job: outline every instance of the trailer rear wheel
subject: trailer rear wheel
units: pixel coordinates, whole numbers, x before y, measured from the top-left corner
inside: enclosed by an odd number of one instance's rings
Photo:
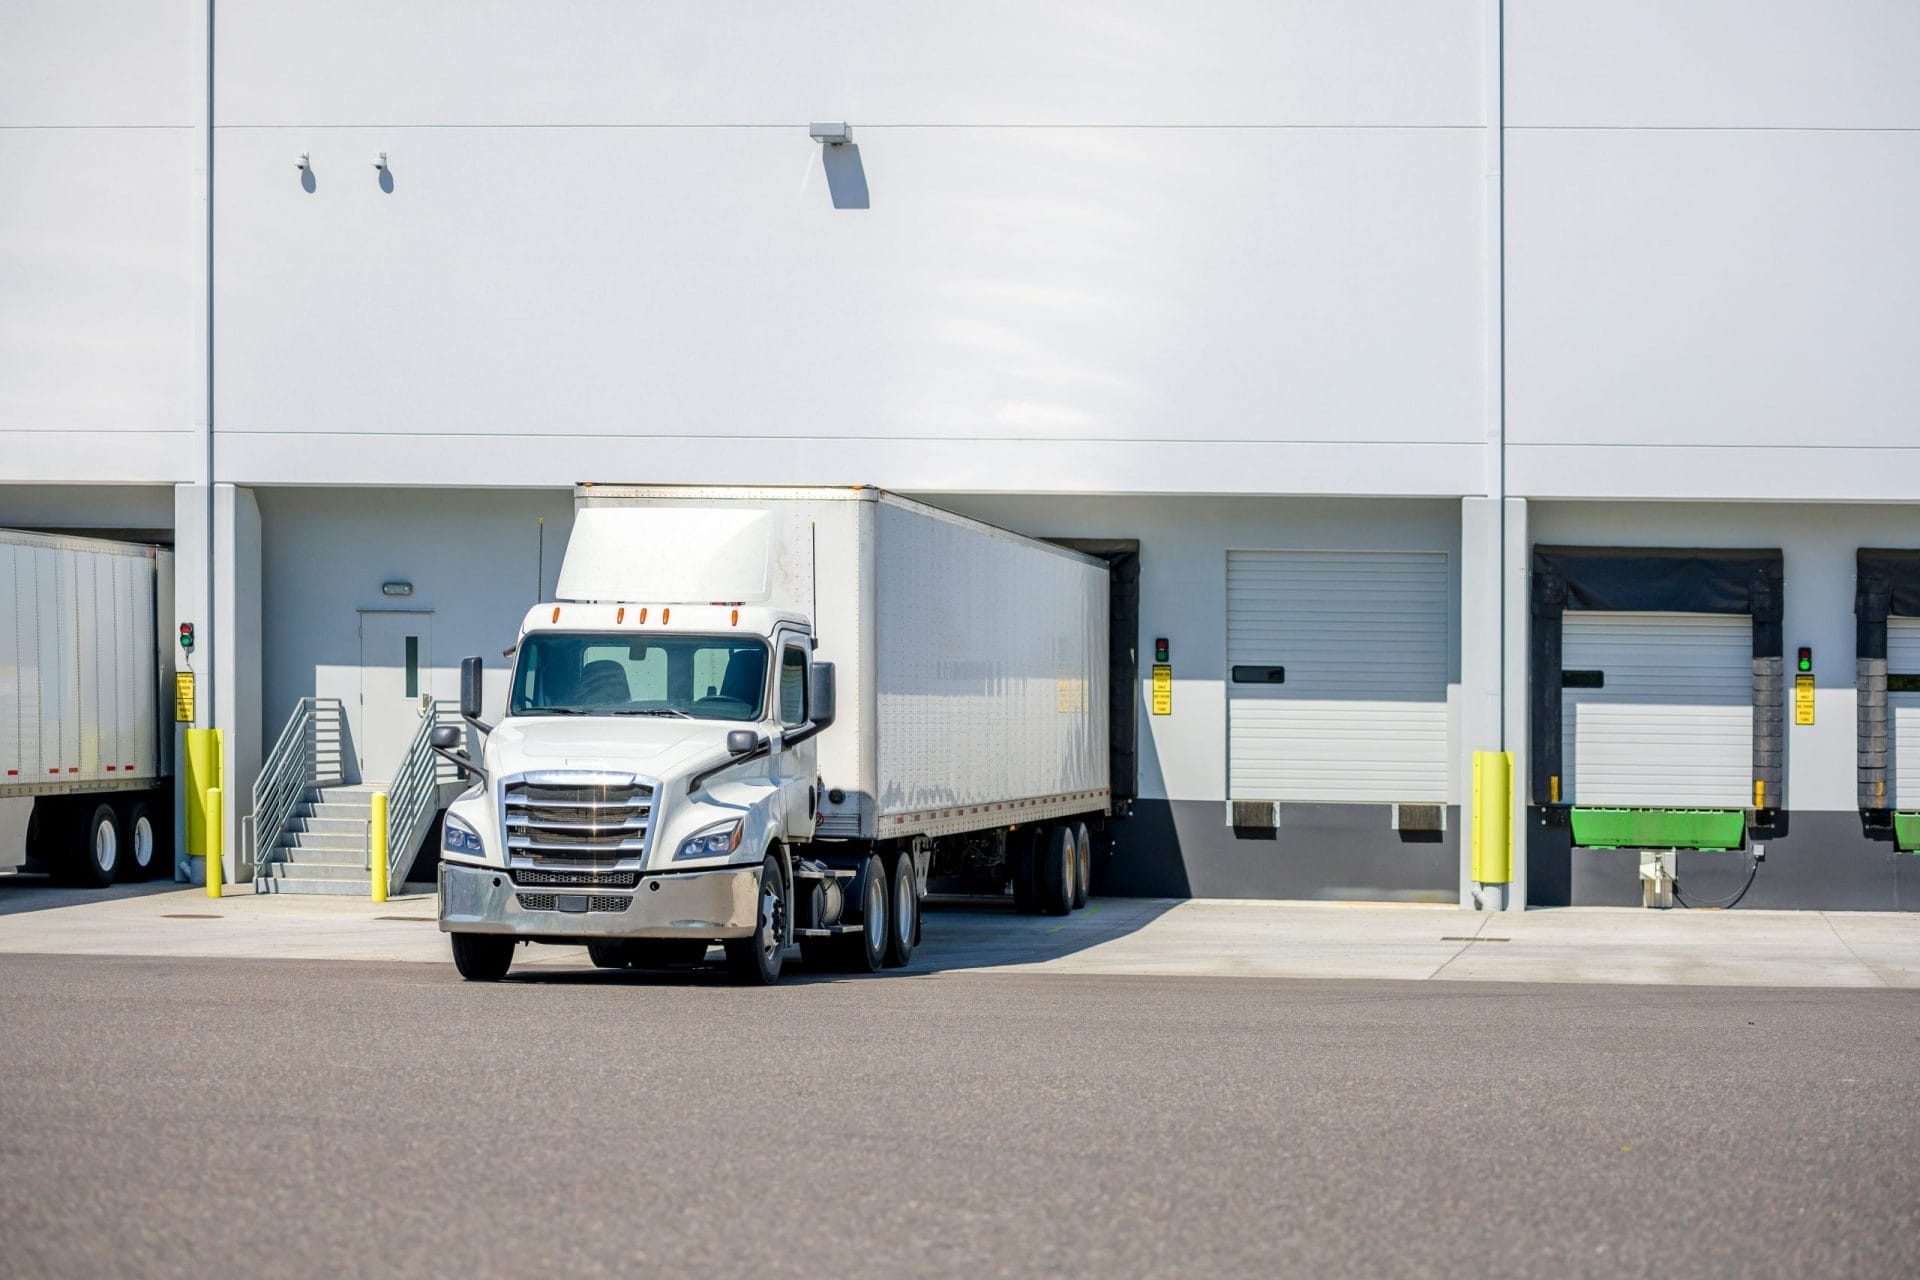
[[[127,804],[123,817],[123,830],[126,836],[126,853],[121,870],[121,879],[146,881],[154,874],[160,847],[158,828],[154,816],[154,807],[145,799],[137,799]]]
[[[1011,876],[1015,909],[1024,914],[1035,914],[1039,909],[1036,887],[1037,875],[1037,853],[1041,845],[1040,831],[1033,828],[1023,828],[1010,835],[1008,864]]]
[[[780,860],[770,854],[763,862],[759,900],[758,922],[754,934],[748,938],[728,940],[723,944],[729,968],[736,981],[757,985],[774,985],[780,976],[785,948],[788,895]]]
[[[1092,860],[1092,844],[1089,832],[1084,823],[1075,823],[1072,828],[1076,846],[1075,880],[1072,906],[1077,909],[1085,906],[1089,898]]]
[[[124,858],[124,840],[118,816],[110,803],[101,802],[93,806],[82,823],[69,827],[63,859],[65,880],[78,885],[99,888],[111,885],[119,872]]]
[[[1041,856],[1037,874],[1040,908],[1046,915],[1065,915],[1071,911],[1074,900],[1078,849],[1070,825],[1060,824],[1048,829],[1041,845]]]
[[[909,963],[917,940],[919,911],[918,904],[917,879],[911,854],[902,852],[893,858],[891,915],[884,963],[889,967],[902,967]]]
[[[449,935],[454,961],[461,976],[468,981],[497,982],[507,974],[513,958],[515,939],[505,935],[454,933]]]

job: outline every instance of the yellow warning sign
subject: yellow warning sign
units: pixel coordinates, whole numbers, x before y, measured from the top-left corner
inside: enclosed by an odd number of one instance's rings
[[[1814,678],[1810,673],[1795,676],[1794,697],[1795,725],[1811,725],[1815,724]]]
[[[1151,714],[1156,715],[1170,715],[1172,707],[1172,681],[1170,664],[1157,664],[1152,667],[1151,702]]]
[[[176,673],[175,708],[177,723],[192,723],[195,718],[195,677],[191,671]]]

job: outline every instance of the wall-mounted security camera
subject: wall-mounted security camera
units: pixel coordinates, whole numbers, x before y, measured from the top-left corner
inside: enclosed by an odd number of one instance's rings
[[[810,136],[813,140],[824,145],[835,146],[843,145],[849,142],[851,137],[850,126],[845,122],[814,122],[809,125]]]
[[[299,155],[296,166],[299,171],[304,172],[310,171],[311,167],[309,153],[304,152]]]
[[[387,153],[383,151],[377,153],[376,159],[372,162],[376,170],[384,171],[388,168]]]

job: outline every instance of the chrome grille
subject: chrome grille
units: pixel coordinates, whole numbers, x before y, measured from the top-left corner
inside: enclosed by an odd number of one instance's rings
[[[622,889],[631,889],[637,886],[639,871],[610,871],[604,872],[569,870],[515,868],[509,872],[515,886],[547,886]]]
[[[629,775],[539,774],[508,782],[504,790],[503,813],[509,857],[514,860],[605,863],[642,858],[646,849],[653,799],[653,786]]]
[[[596,894],[588,898],[588,911],[598,913],[613,913],[624,912],[630,906],[631,898],[626,895]],[[536,911],[554,911],[558,909],[558,895],[550,893],[520,893],[515,895],[521,909]]]

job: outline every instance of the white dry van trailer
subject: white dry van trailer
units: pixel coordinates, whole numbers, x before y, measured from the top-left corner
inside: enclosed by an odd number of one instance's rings
[[[534,606],[522,623],[502,719],[480,721],[481,660],[463,662],[462,711],[470,729],[440,728],[434,746],[476,779],[447,812],[439,877],[439,920],[465,977],[502,977],[519,942],[587,944],[596,965],[614,967],[698,961],[717,943],[743,981],[774,982],[791,943],[810,965],[871,971],[911,956],[930,878],[948,877],[1011,892],[1020,908],[1064,914],[1084,902],[1092,860],[1090,832],[1110,810],[1108,711],[1109,568],[1102,561],[872,489],[581,486],[555,600]]]
[[[27,870],[43,870],[70,882],[99,887],[120,879],[144,877],[165,863],[171,844],[173,718],[167,709],[172,690],[173,554],[164,548],[83,537],[0,530],[0,599],[8,608],[8,622],[0,627],[0,798],[33,798],[25,851]]]

